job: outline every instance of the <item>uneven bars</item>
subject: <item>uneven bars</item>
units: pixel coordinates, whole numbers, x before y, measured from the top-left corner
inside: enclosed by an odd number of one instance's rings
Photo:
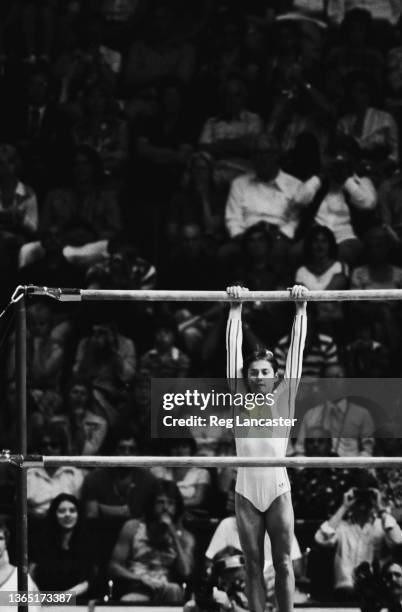
[[[230,298],[225,291],[145,290],[102,290],[55,288],[32,286],[19,288],[28,295],[50,297],[59,301],[187,301],[224,302],[256,302],[260,301],[279,302],[294,301],[289,291],[250,291],[236,299]],[[402,289],[366,290],[357,289],[349,290],[309,291],[305,301],[380,301],[385,300],[389,301],[402,300]]]
[[[123,457],[113,456],[109,457],[101,456],[27,456],[23,461],[21,467],[27,468],[34,467],[58,467],[66,465],[85,468],[92,467],[151,467],[158,466],[181,467],[202,467],[206,468],[219,467],[258,467],[317,468],[343,468],[402,467],[402,457],[307,457],[301,456],[280,458],[227,456],[223,457],[200,456],[182,457],[144,456]]]

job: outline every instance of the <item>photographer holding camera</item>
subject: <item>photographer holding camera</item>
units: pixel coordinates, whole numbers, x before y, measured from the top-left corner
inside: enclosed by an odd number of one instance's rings
[[[379,612],[386,609],[390,612],[401,612],[402,608],[402,562],[393,558],[385,563],[381,569],[376,562],[372,566],[367,562],[361,563],[354,571],[354,581],[355,591],[358,597],[361,612]]]
[[[343,142],[339,140],[335,145],[333,152],[324,163],[324,172],[319,176],[314,176],[307,180],[299,189],[294,201],[294,207],[303,209],[296,238],[303,238],[312,226],[319,225],[329,228],[334,234],[338,247],[339,259],[353,265],[361,252],[362,246],[358,237],[375,221],[377,197],[375,188],[367,173],[367,168],[359,168],[357,152]]]
[[[184,612],[246,612],[249,608],[245,590],[246,578],[243,553],[239,550],[231,546],[227,546],[216,554],[213,559],[212,567],[201,577],[194,589],[194,598],[184,605]]]
[[[315,535],[315,540],[319,545],[327,547],[336,547],[334,567],[335,579],[335,594],[337,601],[355,601],[356,593],[354,587],[353,572],[356,567],[364,561],[371,563],[379,558],[384,544],[391,548],[402,543],[402,531],[397,522],[387,509],[382,506],[379,490],[372,488],[352,488],[344,494],[343,503],[334,515],[322,524]]]

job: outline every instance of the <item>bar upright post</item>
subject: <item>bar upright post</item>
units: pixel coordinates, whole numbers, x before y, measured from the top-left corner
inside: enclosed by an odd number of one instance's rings
[[[24,457],[27,453],[27,359],[26,336],[26,300],[25,295],[16,303],[17,314],[16,319],[16,340],[15,349],[16,383],[18,418],[19,453]],[[17,516],[16,525],[17,529],[18,565],[18,589],[19,593],[28,591],[28,527],[27,504],[27,470],[22,467],[17,472]],[[28,605],[21,603],[18,607],[19,612],[28,612]]]

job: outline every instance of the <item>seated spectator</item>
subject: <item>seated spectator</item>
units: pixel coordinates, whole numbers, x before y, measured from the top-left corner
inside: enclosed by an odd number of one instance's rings
[[[173,480],[179,489],[182,497],[185,508],[189,510],[194,509],[202,509],[206,504],[210,490],[211,478],[209,471],[205,468],[191,467],[168,468],[163,466],[151,468],[151,471],[157,478],[165,480]],[[171,439],[168,448],[168,454],[172,456],[179,456],[186,457],[195,455],[197,450],[197,445],[194,439],[189,432],[189,437],[180,439]]]
[[[22,31],[24,47],[24,60],[29,64],[36,64],[37,58],[48,63],[54,42],[55,26],[55,5],[50,2],[46,2],[38,4],[31,0],[28,0],[22,4],[21,19],[22,17]]]
[[[77,378],[72,380],[68,386],[65,401],[64,413],[69,417],[71,428],[74,433],[75,434],[80,427],[87,410],[89,409],[92,390],[88,384],[84,381]]]
[[[362,316],[352,319],[354,340],[345,346],[345,360],[349,377],[364,378],[380,378],[388,376],[391,370],[391,361],[389,348],[375,340],[375,320]]]
[[[79,342],[73,365],[73,375],[95,386],[99,384],[101,388],[106,381],[111,387],[115,396],[132,382],[136,367],[136,355],[134,343],[128,338],[121,335],[114,324],[106,322],[102,317],[99,321],[92,324],[89,335]]]
[[[324,369],[338,364],[338,348],[333,338],[325,334],[319,332],[313,308],[310,314],[304,353],[302,376],[306,377],[315,378],[319,377]],[[290,335],[285,335],[278,343],[274,351],[276,359],[278,363],[278,372],[281,377],[285,369],[286,357],[290,342]]]
[[[290,87],[282,90],[276,99],[268,121],[267,129],[268,133],[274,136],[280,143],[282,153],[290,153],[297,143],[297,138],[304,134],[314,135],[319,147],[321,155],[326,152],[329,141],[331,124],[335,118],[335,109],[322,91],[310,82],[308,78],[303,72],[301,66],[294,70],[293,79]]]
[[[112,29],[114,36],[112,37],[116,40],[116,44],[122,44],[122,38],[128,26],[132,26],[135,16],[144,11],[144,6],[142,2],[137,0],[102,0],[99,2],[96,0],[90,0],[89,5],[91,9],[95,14],[98,13],[106,22],[111,30]]]
[[[213,158],[207,153],[195,153],[191,158],[180,190],[173,196],[170,206],[168,225],[168,238],[171,243],[180,235],[180,230],[186,225],[195,224],[201,227],[207,235],[220,239],[223,229],[224,206],[225,202],[224,190],[217,188],[213,167]]]
[[[210,17],[212,29],[208,39],[209,44],[204,51],[204,55],[201,59],[199,85],[205,91],[205,107],[209,109],[216,106],[218,95],[219,84],[224,82],[234,74],[244,74],[246,52],[245,54],[244,36],[245,32],[244,17],[217,5],[211,8],[217,12]]]
[[[29,257],[24,256],[26,252],[22,251],[19,260],[22,267],[19,269],[17,277],[19,282],[24,285],[29,284],[35,284],[39,286],[64,287],[84,286],[85,274],[85,270],[79,268],[64,257],[63,252],[64,246],[63,239],[60,235],[57,227],[52,227],[40,234],[43,256],[36,261],[35,259],[36,255]],[[28,243],[27,247],[31,252],[36,250],[32,247],[35,243]]]
[[[41,301],[30,305],[28,312],[27,351],[27,374],[29,387],[33,390],[59,390],[63,372],[64,354],[63,335],[64,337],[63,325],[55,325],[53,313],[48,301]],[[15,377],[15,337],[11,343],[8,362],[7,375],[9,381]]]
[[[380,560],[381,548],[384,544],[390,548],[402,543],[402,532],[396,521],[385,508],[381,507],[381,497],[376,489],[351,489],[344,494],[343,503],[334,515],[327,521],[323,523],[315,535],[316,542],[325,547],[335,547],[336,551],[334,568],[335,574],[335,594],[337,601],[353,601],[357,598],[353,588],[353,571],[361,562],[366,561],[372,563],[375,559]]]
[[[67,113],[59,109],[52,99],[51,82],[48,72],[42,68],[36,68],[30,72],[24,84],[22,93],[17,96],[13,95],[8,98],[9,107],[1,118],[2,133],[6,136],[6,140],[16,146],[20,151],[24,168],[24,174],[27,181],[34,189],[39,199],[43,197],[49,188],[54,186],[60,179],[72,149],[71,121]],[[10,88],[11,93],[16,89]]]
[[[354,269],[351,279],[351,289],[398,289],[402,287],[402,268],[390,264],[390,253],[392,246],[388,233],[385,228],[376,225],[365,234],[365,259],[368,263]],[[373,303],[354,305],[353,312],[360,316],[364,315],[374,321],[375,339],[394,350],[398,350],[400,337],[399,326],[400,317],[398,306],[392,302]]]
[[[290,90],[294,84],[298,74],[303,71],[303,61],[301,45],[301,32],[297,24],[287,20],[277,22],[272,30],[272,51],[268,60],[267,73],[269,91],[273,91],[272,102],[276,101],[283,90]]]
[[[299,235],[304,236],[313,225],[325,226],[333,232],[338,246],[339,258],[348,263],[354,263],[360,254],[362,249],[361,244],[357,238],[372,221],[376,205],[376,192],[374,186],[368,177],[361,177],[355,174],[353,152],[345,150],[343,144],[338,142],[335,148],[334,154],[327,159],[324,178],[312,177],[301,186],[296,196],[296,205],[304,208],[304,212],[299,212],[301,219],[299,230]]]
[[[86,272],[87,288],[92,289],[154,289],[156,284],[156,277],[157,273],[155,267],[150,263],[139,256],[138,251],[132,241],[126,233],[122,232],[109,241],[108,246],[108,252],[103,261],[93,265]]]
[[[305,440],[308,431],[315,427],[320,426],[330,432],[333,440],[332,449],[338,456],[369,456],[373,455],[374,439],[374,422],[368,410],[364,407],[358,404],[356,399],[345,397],[345,386],[342,380],[346,375],[344,367],[339,364],[332,366],[327,366],[324,373],[326,377],[331,379],[330,386],[331,394],[335,399],[309,409],[304,416],[300,427],[295,448],[297,452],[303,454]]]
[[[114,93],[122,62],[122,54],[115,48],[111,48],[105,21],[97,10],[90,13],[82,11],[81,15],[73,17],[66,45],[62,45],[58,55],[52,63],[52,70],[59,83],[59,101],[72,115],[76,114],[83,92],[90,86],[96,86],[109,93]]]
[[[244,286],[256,291],[267,290],[274,290],[282,285],[285,271],[278,266],[279,262],[275,262],[271,256],[273,245],[273,238],[266,224],[262,221],[249,227],[242,235],[242,243],[243,257],[240,267],[234,271],[234,278],[241,280]]]
[[[4,596],[8,597],[5,592],[12,593],[18,593],[18,568],[13,565],[9,562],[8,546],[10,538],[10,532],[6,524],[2,520],[0,523],[0,593]],[[28,574],[28,591],[34,593],[39,593],[38,587],[32,579],[30,574]],[[38,612],[41,610],[41,606],[33,606],[29,605],[29,612]],[[5,608],[5,612],[9,612],[14,608],[11,606],[7,606],[6,603],[8,599],[2,603]]]
[[[383,181],[379,188],[378,195],[379,209],[381,218],[395,249],[399,259],[401,261],[402,223],[402,213],[399,205],[402,195],[402,175],[399,170],[391,177]]]
[[[208,247],[207,241],[203,235],[200,225],[193,223],[187,223],[182,226],[180,234],[175,242],[161,263],[161,275],[160,284],[163,288],[176,289],[214,289],[217,283],[216,276],[216,263],[214,255]],[[206,309],[204,305],[192,305],[190,309],[198,311]]]
[[[150,414],[151,404],[150,390],[151,386],[150,380],[147,374],[143,372],[139,369],[134,379],[132,390],[132,397],[129,403],[130,407],[125,418],[128,427],[132,427],[136,431],[138,431],[141,438],[146,440],[151,438],[150,432],[151,422]]]
[[[48,302],[41,302],[32,305],[29,309],[29,320],[30,320],[28,340],[28,363],[27,361],[28,371],[27,373],[29,386],[34,389],[58,389],[60,385],[64,362],[64,347],[60,337],[58,340],[54,324],[53,314]]]
[[[401,475],[401,468],[397,467],[389,468],[378,468],[375,472],[378,483],[378,487],[382,495],[385,504],[399,523],[402,518],[402,498]],[[398,457],[402,451],[402,444],[401,440],[398,436],[399,424],[399,416],[395,419],[390,419],[379,427],[376,432],[376,439],[375,454],[379,456]],[[399,415],[400,406],[400,400],[398,397],[396,409]]]
[[[15,147],[7,144],[0,144],[0,215],[1,275],[3,282],[7,281],[7,288],[14,280],[17,265],[18,255],[23,244],[34,238],[38,228],[38,206],[36,196],[32,188],[24,184],[19,178],[21,169],[19,156]]]
[[[348,11],[344,17],[342,22],[340,31],[341,37],[341,44],[338,46],[330,46],[328,55],[326,59],[328,74],[328,87],[329,93],[333,91],[334,82],[338,82],[343,79],[348,75],[356,71],[364,71],[371,74],[376,85],[381,88],[383,80],[383,58],[380,51],[372,44],[372,17],[370,12],[364,8],[356,8]]]
[[[340,119],[337,126],[337,131],[341,136],[348,137],[356,142],[360,149],[362,158],[370,160],[374,163],[379,164],[389,161],[396,163],[399,158],[399,138],[397,124],[390,114],[373,106],[373,85],[369,77],[361,73],[349,75],[349,85],[348,89],[349,101],[349,113]]]
[[[283,172],[279,165],[279,151],[277,145],[265,137],[260,137],[255,143],[253,163],[255,172],[236,178],[232,183],[226,207],[225,217],[226,227],[232,241],[221,249],[221,259],[234,263],[240,254],[240,242],[245,230],[259,222],[265,222],[272,232],[274,246],[271,256],[273,260],[283,265],[288,255],[298,224],[298,218],[293,215],[292,202],[301,184],[299,180]]]
[[[143,253],[154,258],[154,251],[150,249],[150,242],[155,251],[159,252],[159,235],[166,220],[166,204],[178,189],[183,172],[191,157],[195,140],[195,131],[191,119],[187,114],[183,89],[179,83],[173,81],[161,85],[158,91],[158,112],[154,115],[140,118],[133,122],[131,132],[135,158],[133,192],[133,198],[141,201],[141,207],[137,206],[128,210],[127,214],[134,228],[139,230],[136,239]]]
[[[388,605],[388,612],[395,611],[400,607],[402,600],[402,563],[398,560],[392,559],[387,561],[382,568],[381,575],[385,584],[386,590],[386,597]],[[383,600],[380,604],[383,609]]]
[[[402,268],[394,266],[389,263],[389,256],[390,246],[388,232],[381,226],[375,226],[365,235],[366,249],[366,258],[369,264],[355,268],[352,274],[351,283],[352,288],[361,289],[398,289],[402,287]]]
[[[115,192],[110,190],[105,190],[102,186],[103,171],[101,162],[97,153],[87,146],[77,148],[72,159],[72,180],[69,189],[59,189],[51,192],[45,203],[40,224],[40,230],[46,234],[50,229],[59,236],[63,255],[68,262],[85,268],[101,260],[107,253],[108,240],[114,236],[120,229],[120,215]],[[42,242],[34,242],[24,245],[20,255],[20,267],[27,265],[44,258],[45,252]]]
[[[78,500],[74,495],[62,493],[53,499],[47,513],[37,550],[34,556],[34,562],[31,570],[41,591],[63,591],[72,592],[79,598],[87,593],[93,568],[91,561],[91,551],[86,536],[81,509]]]
[[[147,22],[147,28],[143,30],[142,37],[134,41],[129,49],[123,71],[126,90],[129,95],[137,88],[146,84],[159,82],[167,78],[174,78],[179,80],[184,84],[188,84],[194,74],[195,50],[192,44],[174,38],[173,28],[175,19],[173,8],[166,4],[154,6],[148,15]]]
[[[156,480],[147,469],[136,467],[132,468],[99,468],[88,474],[85,478],[82,490],[82,501],[86,518],[125,519],[143,517],[145,508],[146,508]],[[131,457],[138,454],[139,447],[136,437],[128,430],[121,430],[116,436],[115,455]]]
[[[162,324],[156,327],[154,346],[141,357],[139,367],[142,372],[147,374],[151,378],[185,378],[188,373],[190,365],[189,358],[175,344],[175,334],[170,325]]]
[[[8,35],[20,18],[20,11],[21,7],[13,2],[13,0],[7,0],[1,4],[0,23],[0,66],[3,72],[5,66],[7,63],[8,40]]]
[[[29,468],[27,472],[27,482],[28,512],[35,517],[43,517],[48,510],[53,499],[62,493],[67,493],[79,497],[84,478],[84,475],[81,469],[71,466],[64,466],[59,468],[47,467]],[[65,432],[59,427],[50,425],[44,428],[41,433],[41,437],[37,447],[40,454],[47,455],[67,455],[67,440]]]
[[[203,127],[199,141],[201,148],[211,154],[215,160],[224,160],[227,165],[234,165],[239,175],[248,170],[250,165],[249,160],[255,138],[262,133],[263,125],[261,118],[256,114],[246,110],[247,92],[244,82],[236,76],[232,76],[221,83],[221,100],[222,114],[208,119]]]
[[[292,486],[292,499],[295,515],[300,520],[322,520],[332,515],[341,501],[340,496],[351,487],[352,481],[350,470],[335,468],[301,468],[299,469],[291,470],[289,474]],[[332,451],[333,443],[331,432],[318,425],[307,430],[304,440],[304,448],[303,455],[310,457],[329,457],[338,456]]]
[[[124,601],[137,602],[148,602],[154,605],[179,605],[183,603],[184,596],[182,581],[188,579],[192,572],[194,561],[194,540],[192,535],[182,528],[181,521],[183,506],[181,495],[176,485],[172,482],[160,481],[154,490],[147,509],[144,522],[134,519],[125,522],[113,551],[109,567],[110,576],[117,582],[116,595]]]
[[[392,47],[388,52],[386,56],[386,77],[387,95],[385,104],[385,108],[393,115],[399,127],[400,127],[402,119],[402,34],[402,19],[399,20],[396,30],[396,38]]]
[[[102,454],[102,451],[107,448],[110,436],[110,432],[111,420],[104,410],[92,400],[90,407],[85,413],[75,433],[75,437],[74,442],[79,454],[84,455],[91,455]]]
[[[333,232],[325,226],[315,226],[304,239],[304,264],[296,272],[295,283],[304,285],[309,290],[333,290],[346,289],[348,285],[348,279],[349,273],[347,265],[338,259],[338,249]],[[324,302],[315,304],[318,325],[320,330],[329,333],[338,339],[343,327],[344,310],[342,304],[333,302]]]
[[[335,23],[338,24],[346,17],[348,13],[356,10],[357,9],[364,9],[372,15],[373,19],[386,21],[392,24],[396,24],[401,14],[401,8],[398,3],[391,0],[330,0],[327,10],[328,18]]]
[[[121,116],[117,102],[105,88],[93,85],[84,92],[80,115],[73,129],[74,145],[79,146],[87,145],[99,154],[107,176],[120,177],[127,154],[128,143],[127,124]]]

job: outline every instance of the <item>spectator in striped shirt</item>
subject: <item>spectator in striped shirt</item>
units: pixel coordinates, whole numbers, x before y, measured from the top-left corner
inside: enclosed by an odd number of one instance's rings
[[[175,344],[175,335],[174,330],[169,323],[163,323],[156,328],[154,346],[140,358],[140,370],[151,378],[154,377],[161,378],[165,377],[170,378],[186,378],[190,365],[190,361],[187,355],[178,348]]]
[[[338,362],[338,349],[334,340],[331,336],[324,334],[318,332],[317,325],[314,315],[314,308],[311,308],[311,312],[309,322],[304,353],[302,376],[307,377],[316,378],[320,377],[324,369],[331,365],[336,365]],[[285,335],[278,343],[274,351],[275,357],[278,363],[278,372],[281,377],[285,370],[286,357],[290,344],[290,335]]]

